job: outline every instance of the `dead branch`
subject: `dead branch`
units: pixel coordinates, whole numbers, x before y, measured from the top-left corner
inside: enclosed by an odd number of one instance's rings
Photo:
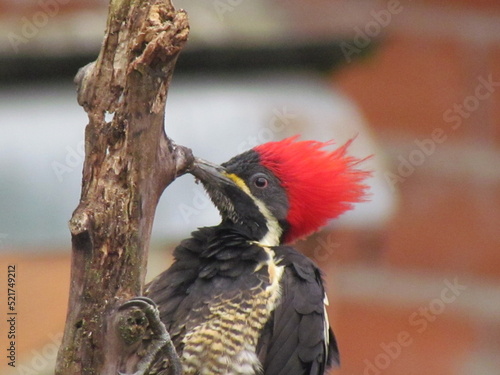
[[[105,37],[98,59],[80,70],[76,77],[78,101],[88,114],[89,122],[85,131],[85,154],[81,199],[69,223],[72,239],[72,258],[70,296],[64,337],[58,357],[56,374],[117,374],[121,372],[133,373],[139,357],[131,361],[122,343],[117,342],[114,322],[119,306],[131,297],[141,295],[144,282],[148,248],[154,215],[158,200],[166,187],[192,163],[191,150],[175,145],[166,135],[164,129],[165,102],[176,60],[188,37],[189,27],[185,12],[175,10],[169,0],[111,0]]]

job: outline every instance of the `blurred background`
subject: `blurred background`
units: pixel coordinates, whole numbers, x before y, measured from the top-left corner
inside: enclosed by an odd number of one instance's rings
[[[219,163],[255,145],[299,133],[303,139],[336,140],[338,145],[356,136],[350,152],[358,157],[374,156],[363,165],[375,172],[370,181],[371,199],[298,246],[324,269],[330,302],[329,314],[341,348],[342,369],[330,372],[336,375],[500,375],[500,58],[500,3],[496,0],[176,0],[175,5],[189,13],[191,28],[190,40],[179,60],[167,103],[166,131],[178,143],[191,147],[197,155]],[[103,37],[107,8],[106,0],[0,0],[0,278],[0,314],[1,374],[52,374],[65,320],[70,264],[70,236],[66,224],[79,200],[86,115],[77,104],[72,78],[80,67],[95,59]],[[171,248],[197,226],[217,224],[217,213],[198,185],[185,175],[166,190],[157,211],[149,263],[149,280],[169,265]],[[6,366],[7,332],[7,265],[16,265],[17,317],[17,368]]]

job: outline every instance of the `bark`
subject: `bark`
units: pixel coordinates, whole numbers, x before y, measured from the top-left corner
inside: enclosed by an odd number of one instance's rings
[[[78,101],[88,114],[89,122],[85,131],[85,158],[80,202],[69,223],[72,240],[72,257],[69,305],[63,341],[58,355],[56,374],[104,374],[133,373],[139,357],[132,346],[118,334],[116,325],[118,309],[123,302],[142,293],[146,271],[147,253],[155,210],[160,196],[167,185],[186,170],[192,162],[191,150],[174,144],[166,135],[164,129],[165,100],[177,57],[188,37],[189,29],[186,13],[175,10],[169,0],[111,0],[105,37],[98,59],[80,70],[76,77]],[[135,321],[140,329],[141,319]]]

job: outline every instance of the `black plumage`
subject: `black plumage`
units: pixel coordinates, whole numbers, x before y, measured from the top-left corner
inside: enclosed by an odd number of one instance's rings
[[[286,244],[311,233],[364,198],[365,185],[361,182],[368,174],[354,168],[359,161],[346,155],[347,144],[331,153],[322,149],[330,144],[292,138],[277,142],[269,142],[237,156],[220,166],[198,159],[189,171],[201,182],[220,213],[222,220],[218,226],[198,229],[175,249],[173,266],[153,280],[145,293],[157,304],[161,321],[165,326],[179,355],[185,375],[324,375],[330,365],[339,365],[339,352],[335,338],[329,326],[325,306],[325,293],[321,273],[313,261]],[[160,354],[149,368],[161,373],[163,359]]]
[[[325,338],[325,324],[327,320],[324,303],[325,293],[320,270],[312,261],[290,246],[279,246],[274,248],[276,255],[285,269],[282,279],[282,294],[281,303],[277,306],[262,338],[258,349],[264,364],[264,375],[282,375],[323,374],[327,366],[339,365],[339,351],[332,331],[328,326]]]
[[[266,267],[255,273],[256,266],[266,259],[267,255],[263,248],[242,233],[223,225],[219,227],[203,228],[193,233],[191,238],[183,241],[176,249],[174,253],[175,260],[170,269],[159,275],[147,288],[147,295],[157,303],[162,321],[168,330],[181,358],[183,354],[183,339],[192,328],[201,322],[211,319],[209,306],[222,300],[235,301],[242,304],[269,284]],[[328,329],[329,344],[324,336],[325,330],[324,290],[320,272],[314,263],[291,247],[285,246],[277,246],[272,248],[279,266],[283,267],[282,277],[279,282],[281,294],[274,309],[259,332],[255,347],[256,354],[261,364],[261,371],[255,374],[274,375],[316,375],[323,374],[327,365],[338,364],[338,350],[332,331]],[[242,333],[236,330],[235,335]]]

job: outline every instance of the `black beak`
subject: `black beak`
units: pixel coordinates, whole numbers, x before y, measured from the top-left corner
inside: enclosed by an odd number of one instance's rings
[[[192,166],[187,172],[191,174],[195,177],[206,186],[211,186],[217,188],[221,188],[228,185],[234,185],[234,183],[225,173],[225,169],[221,166],[199,158],[195,158],[195,160]]]
[[[194,162],[187,172],[191,174],[202,183],[212,201],[219,211],[223,219],[230,218],[236,222],[238,219],[235,213],[233,202],[229,198],[227,195],[228,190],[237,186],[229,177],[228,179],[225,168],[219,165],[197,158],[195,158]]]

